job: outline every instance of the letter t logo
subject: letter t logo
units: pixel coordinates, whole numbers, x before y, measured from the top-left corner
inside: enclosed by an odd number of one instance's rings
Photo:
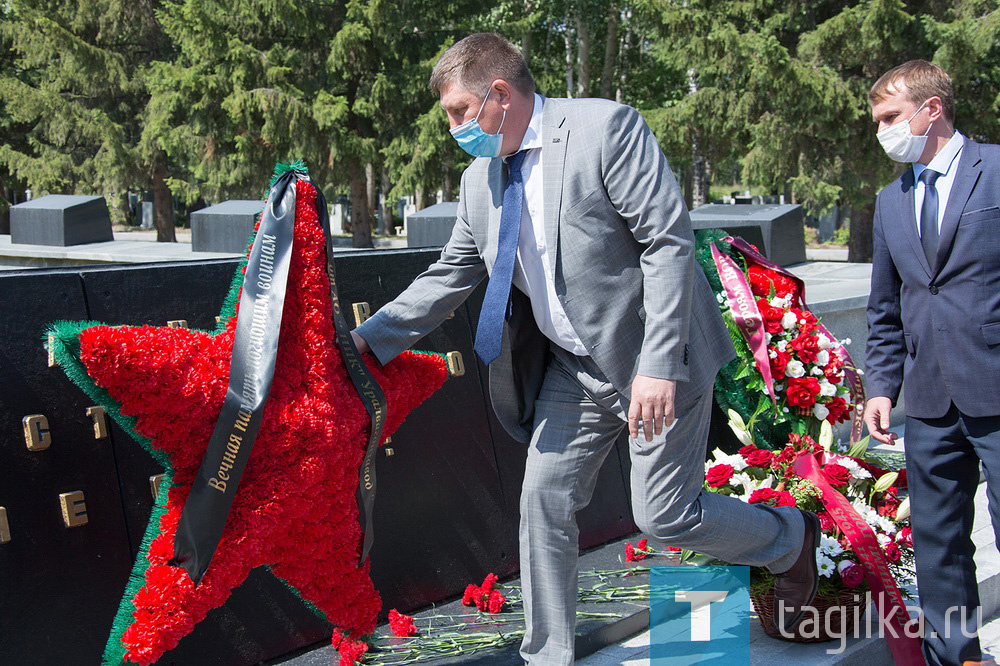
[[[728,591],[675,591],[675,601],[681,603],[691,603],[691,641],[709,641],[711,632],[711,614],[710,603],[715,602],[721,602],[727,597]]]

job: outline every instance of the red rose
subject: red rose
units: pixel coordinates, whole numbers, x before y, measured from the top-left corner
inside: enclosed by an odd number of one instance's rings
[[[856,564],[844,568],[844,570],[840,573],[841,579],[847,587],[854,588],[862,582],[864,578],[864,573],[862,568]]]
[[[796,407],[805,408],[811,407],[815,402],[820,389],[818,380],[814,377],[804,377],[800,378],[789,378],[786,389],[786,398],[788,403]]]
[[[777,492],[769,488],[761,488],[753,491],[748,500],[749,504],[767,503],[777,497]]]
[[[759,297],[769,297],[772,285],[772,280],[769,275],[769,271],[757,265],[753,264],[749,266],[747,273],[753,294]]]
[[[771,348],[768,353],[772,379],[779,380],[785,376],[787,365],[792,358],[789,352],[784,352]],[[773,358],[771,355],[772,351],[774,354]]]
[[[491,592],[488,603],[488,609],[489,613],[494,614],[500,613],[503,605],[506,601],[506,598],[498,591],[493,591]]]
[[[831,398],[829,402],[824,403],[829,412],[827,419],[832,425],[848,419],[851,411],[851,408],[843,398],[838,396]]]
[[[783,331],[781,320],[784,314],[784,310],[782,308],[771,306],[765,297],[757,300],[757,305],[763,320],[765,330],[769,333],[775,334]]]
[[[912,531],[910,527],[903,527],[900,531],[897,537],[897,542],[901,543],[912,548],[913,546]]]
[[[817,319],[812,313],[807,310],[792,308],[790,310],[794,315],[795,313],[798,330],[803,333],[811,333],[817,329]]]
[[[817,514],[821,524],[821,530],[826,533],[831,533],[835,530],[836,524],[830,514],[824,511]]]
[[[809,333],[803,332],[791,341],[790,345],[797,353],[799,359],[806,363],[814,362],[819,351],[818,342],[818,337]]]
[[[771,451],[763,449],[756,449],[748,454],[744,454],[744,458],[749,466],[762,468],[768,468],[771,464],[774,458],[774,453]]]
[[[706,480],[709,486],[715,488],[720,487],[727,484],[731,478],[734,472],[734,468],[730,465],[726,464],[716,464],[707,471],[706,476]]]
[[[389,619],[390,629],[393,635],[400,637],[407,637],[417,634],[417,629],[413,617],[398,613],[397,609],[391,609],[389,615]]]
[[[777,493],[775,506],[781,507],[786,506],[792,507],[796,506],[796,501],[790,493],[786,491],[778,491]]]
[[[893,563],[898,563],[901,559],[902,553],[897,543],[893,542],[889,542],[884,549],[887,560]]]
[[[824,479],[833,486],[839,486],[846,485],[851,478],[851,473],[847,468],[841,465],[832,463],[824,466],[822,472]]]

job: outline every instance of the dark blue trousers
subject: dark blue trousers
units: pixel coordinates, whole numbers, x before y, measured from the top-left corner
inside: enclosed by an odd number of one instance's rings
[[[980,462],[987,481],[988,503],[996,537],[1000,519],[1000,417],[968,417],[953,405],[944,417],[933,419],[907,417],[905,429],[906,464],[909,487],[918,590],[925,623],[924,653],[929,666],[960,666],[964,660],[981,660],[977,615],[980,602],[973,554],[975,550],[972,539],[974,499],[979,480]]]

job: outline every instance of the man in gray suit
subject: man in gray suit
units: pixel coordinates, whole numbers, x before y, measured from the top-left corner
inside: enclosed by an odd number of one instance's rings
[[[890,412],[905,384],[905,444],[918,586],[925,625],[924,652],[928,665],[975,663],[982,659],[975,617],[980,602],[973,558],[973,508],[981,464],[988,480],[989,506],[995,532],[1000,524],[1000,495],[991,476],[1000,466],[1000,146],[976,143],[955,130],[952,85],[947,73],[931,63],[916,59],[890,70],[875,83],[869,94],[880,143],[894,161],[913,164],[878,195],[873,228],[872,288],[868,305],[867,388],[870,396],[864,416],[873,438],[890,443],[895,436],[888,431]]]
[[[561,665],[573,663],[578,544],[575,513],[590,502],[601,464],[626,425],[629,429],[633,510],[639,528],[665,544],[682,546],[736,563],[766,566],[779,574],[778,592],[786,628],[792,628],[816,591],[815,551],[820,532],[815,516],[794,509],[753,505],[702,490],[713,382],[717,370],[735,355],[706,278],[696,266],[689,218],[676,182],[652,134],[636,110],[605,100],[545,99],[534,92],[534,82],[518,50],[497,34],[476,34],[459,41],[438,61],[431,79],[458,142],[476,158],[463,174],[456,226],[439,259],[404,292],[356,330],[355,341],[385,363],[440,324],[487,275],[491,275],[477,332],[476,351],[489,366],[491,396],[497,415],[511,435],[529,446],[520,504],[520,561],[527,630],[520,653],[530,664]]]

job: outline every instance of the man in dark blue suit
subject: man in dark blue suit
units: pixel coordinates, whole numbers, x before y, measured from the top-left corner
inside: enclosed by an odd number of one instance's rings
[[[992,524],[1000,526],[1000,482],[992,482],[991,473],[1000,473],[1000,146],[976,143],[955,130],[951,79],[941,68],[924,61],[910,61],[889,71],[876,82],[869,94],[880,143],[892,159],[913,165],[878,195],[873,233],[872,289],[867,311],[869,330],[866,365],[869,394],[864,418],[874,439],[889,443],[895,437],[888,432],[890,411],[905,385],[905,442],[919,593],[925,622],[924,654],[929,665],[975,663],[983,659],[977,634],[979,599],[971,536],[980,463],[987,478]]]

